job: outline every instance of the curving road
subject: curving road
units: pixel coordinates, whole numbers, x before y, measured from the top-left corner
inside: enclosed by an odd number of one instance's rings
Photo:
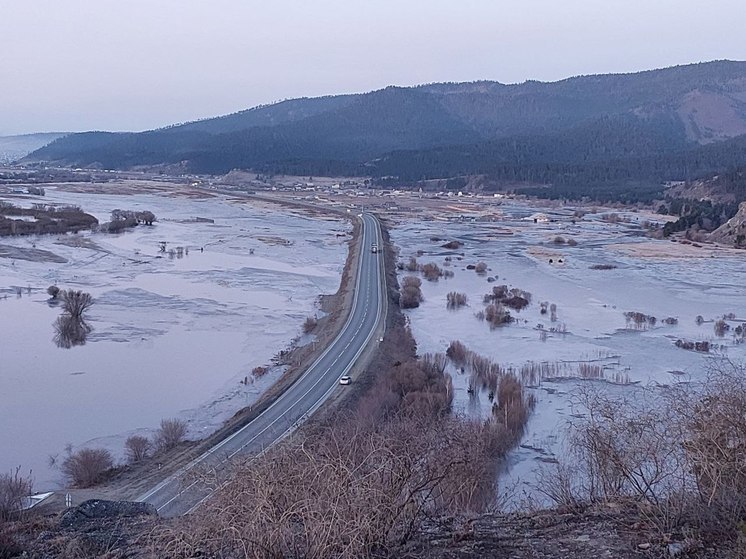
[[[371,253],[371,245],[375,243],[382,247],[380,224],[372,215],[364,213],[362,217],[361,240],[352,309],[342,330],[327,348],[293,385],[286,390],[270,407],[248,424],[223,440],[136,500],[154,504],[161,516],[176,516],[189,513],[210,496],[210,492],[197,482],[190,480],[190,474],[196,467],[206,467],[221,472],[227,461],[238,455],[257,455],[285,436],[316,411],[339,385],[340,377],[347,374],[372,339],[382,320],[385,301],[383,255]]]

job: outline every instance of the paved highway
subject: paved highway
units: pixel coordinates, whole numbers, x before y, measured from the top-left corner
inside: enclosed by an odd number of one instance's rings
[[[342,330],[321,355],[292,386],[285,391],[270,407],[248,424],[213,447],[142,496],[137,500],[153,504],[162,516],[176,516],[189,513],[209,496],[210,492],[197,482],[190,480],[190,474],[196,467],[205,467],[221,471],[228,460],[240,455],[256,455],[284,437],[318,409],[334,390],[339,388],[339,377],[346,375],[372,339],[383,317],[384,292],[383,254],[370,252],[372,243],[382,247],[380,224],[371,214],[362,214],[361,249],[351,312]]]

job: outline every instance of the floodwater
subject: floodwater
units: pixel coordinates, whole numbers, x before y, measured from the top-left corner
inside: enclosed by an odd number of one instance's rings
[[[746,320],[746,299],[743,288],[746,253],[731,253],[715,257],[638,257],[631,248],[651,243],[634,223],[605,224],[599,215],[588,215],[572,224],[572,208],[549,215],[557,222],[539,223],[523,219],[537,210],[515,203],[501,205],[497,222],[403,221],[392,230],[392,240],[400,249],[403,262],[420,252],[419,263],[433,262],[454,272],[454,277],[433,282],[423,280],[424,301],[419,308],[407,311],[420,354],[445,351],[452,340],[460,340],[470,349],[502,365],[518,369],[528,362],[555,365],[567,378],[544,379],[532,390],[538,401],[521,446],[511,453],[501,484],[515,506],[523,497],[542,501],[534,487],[541,468],[561,455],[568,423],[577,409],[572,405],[579,388],[586,382],[627,394],[640,385],[664,385],[704,377],[711,361],[725,357],[739,362],[746,358],[746,343],[738,343],[732,331]],[[502,283],[531,292],[533,302],[521,312],[511,311],[515,323],[493,329],[474,315],[484,308],[483,296]],[[467,416],[487,417],[492,405],[484,391],[468,394],[469,378],[451,366],[455,392],[454,411]],[[605,380],[579,380],[577,372],[580,361],[601,365]],[[677,339],[708,342],[719,347],[707,354],[675,347]],[[656,325],[637,329],[623,314],[632,310],[657,317]],[[467,293],[468,306],[454,311],[446,308],[446,294],[451,291]],[[738,319],[729,321],[731,329],[723,338],[715,335],[712,321],[732,312]],[[557,304],[556,322],[552,322],[549,313],[541,315],[539,301]],[[490,267],[483,276],[465,268],[482,260]],[[552,241],[557,235],[577,241],[577,246],[557,245]],[[441,247],[449,240],[461,240],[465,246],[452,251]],[[597,263],[618,266],[608,270],[591,270]],[[668,316],[679,320],[674,326],[662,322]],[[698,325],[695,319],[700,314],[706,321]],[[493,284],[487,281],[488,276],[499,277]],[[400,278],[409,272],[399,271]]]
[[[37,489],[56,488],[60,483],[60,473],[49,465],[49,455],[63,457],[65,447],[99,446],[109,448],[121,461],[124,439],[133,434],[152,434],[163,418],[177,417],[188,421],[190,439],[210,434],[239,409],[254,402],[282,373],[282,366],[272,366],[272,358],[295,341],[309,341],[300,332],[306,316],[318,314],[318,296],[338,290],[351,228],[344,221],[304,217],[279,208],[253,207],[247,203],[221,197],[198,199],[152,195],[125,196],[71,193],[47,188],[45,197],[33,201],[78,205],[104,222],[114,208],[153,211],[159,219],[153,227],[141,226],[117,235],[83,233],[76,235],[0,239],[0,286],[0,444],[0,473],[20,465],[25,473],[31,469]],[[48,285],[91,293],[96,300],[84,319],[91,330],[83,344],[65,349],[54,343],[54,323],[63,311],[49,302]],[[258,366],[271,366],[268,374],[255,379],[251,371]],[[1,198],[23,206],[23,199]],[[32,252],[38,261],[21,259]]]

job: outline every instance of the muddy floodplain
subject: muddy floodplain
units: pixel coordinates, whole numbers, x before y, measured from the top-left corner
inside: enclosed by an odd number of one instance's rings
[[[162,419],[176,417],[188,421],[190,439],[208,435],[239,409],[254,402],[284,371],[272,359],[295,340],[303,343],[302,327],[307,316],[319,315],[318,297],[338,290],[351,228],[346,221],[311,216],[269,205],[251,205],[237,197],[131,193],[125,196],[69,191],[50,187],[41,201],[46,204],[77,205],[106,223],[112,210],[152,211],[158,219],[153,226],[142,225],[118,234],[82,232],[75,234],[0,238],[0,425],[0,472],[21,466],[24,472],[31,470],[38,490],[57,487],[61,482],[59,471],[50,465],[50,458],[63,457],[67,445],[105,447],[122,460],[124,439],[133,434],[151,435]],[[46,292],[50,285],[91,294],[94,302],[85,312],[83,324],[70,321],[59,303]],[[38,201],[0,193],[0,198],[18,205]]]
[[[567,429],[577,411],[576,396],[588,385],[634,398],[634,390],[702,379],[715,360],[743,361],[746,356],[746,300],[743,289],[746,253],[709,245],[700,247],[646,237],[640,222],[656,218],[632,212],[611,213],[611,209],[587,213],[571,208],[538,209],[524,203],[507,201],[488,209],[465,203],[441,213],[432,208],[414,218],[401,211],[393,217],[392,240],[400,250],[399,279],[412,274],[422,279],[422,303],[406,312],[420,353],[445,353],[453,339],[519,377],[536,398],[536,405],[521,446],[511,453],[500,486],[514,504],[521,498],[540,498],[533,488],[541,469],[563,454]],[[489,385],[468,369],[450,363],[448,371],[453,378],[455,412],[473,417],[488,418],[493,403]],[[501,308],[511,314],[502,324],[491,324],[484,314],[502,285],[529,299],[527,305],[517,299]],[[435,264],[441,273],[432,273],[429,263]]]

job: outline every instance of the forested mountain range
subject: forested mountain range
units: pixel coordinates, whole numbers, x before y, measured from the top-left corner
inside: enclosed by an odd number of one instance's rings
[[[415,182],[423,179],[482,174],[496,183],[550,185],[554,188],[602,188],[606,185],[653,185],[668,180],[682,180],[746,164],[746,62],[718,61],[629,74],[583,76],[552,83],[530,82],[512,85],[488,82],[430,84],[411,88],[392,87],[364,94],[289,100],[225,116],[142,133],[118,134],[95,132],[66,136],[31,154],[29,161],[41,160],[73,165],[118,168],[180,163],[193,172],[219,174],[237,168],[279,173],[374,176],[386,182]]]

